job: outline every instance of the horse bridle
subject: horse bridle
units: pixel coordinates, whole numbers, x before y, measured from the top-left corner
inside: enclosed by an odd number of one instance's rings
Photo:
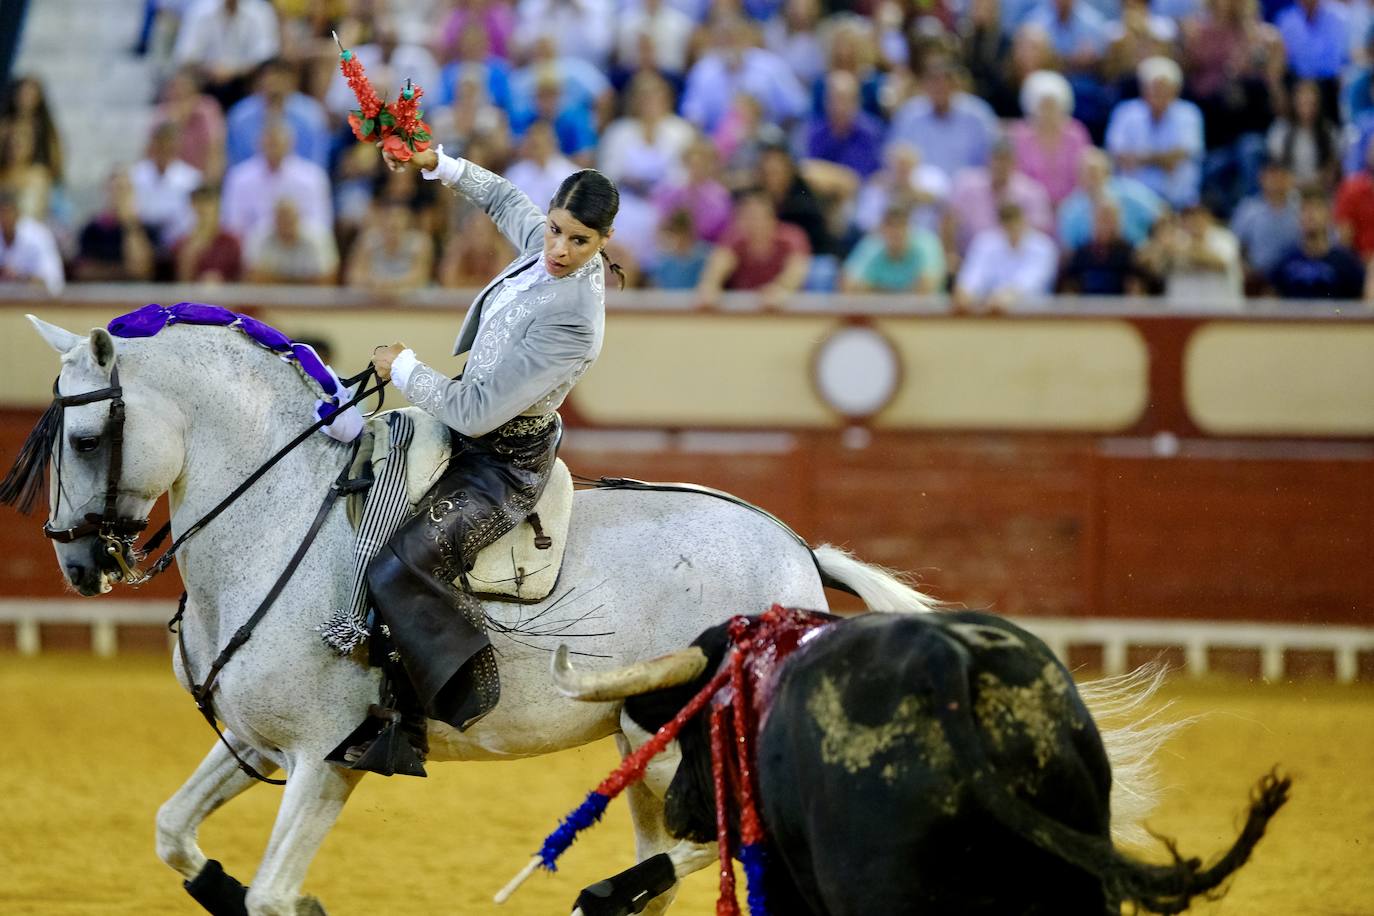
[[[119,566],[125,581],[133,582],[138,576],[125,559],[126,550],[132,551],[135,538],[148,527],[148,519],[133,519],[119,515],[117,508],[118,487],[123,469],[123,449],[125,426],[125,404],[117,365],[111,368],[110,386],[79,394],[65,396],[60,393],[58,379],[53,382],[53,405],[60,410],[110,400],[109,414],[104,436],[109,448],[109,459],[107,468],[105,501],[102,513],[88,513],[80,524],[64,529],[52,528],[51,519],[44,525],[44,536],[59,543],[70,543],[90,535],[96,535],[104,545],[104,550]],[[59,456],[58,505],[61,501],[60,462]],[[56,435],[62,436],[62,428],[59,424]],[[55,447],[61,450],[62,444],[59,440]]]
[[[111,401],[105,434],[94,441],[92,451],[102,438],[108,438],[110,454],[106,477],[106,492],[103,513],[88,513],[82,523],[66,529],[53,529],[50,519],[44,526],[45,537],[60,543],[70,543],[87,536],[96,535],[122,571],[122,581],[132,585],[143,585],[170,566],[179,548],[242,495],[283,458],[321,428],[333,422],[338,415],[375,394],[379,395],[377,410],[382,408],[386,379],[369,388],[368,378],[379,378],[371,365],[360,374],[341,381],[345,390],[357,382],[359,393],[339,403],[280,449],[228,495],[178,537],[146,573],[130,568],[124,551],[134,551],[133,542],[148,525],[148,520],[120,517],[116,504],[123,463],[125,407],[117,366],[111,368],[110,386],[76,395],[61,395],[58,376],[48,417],[54,417],[57,454],[56,488],[58,506],[61,500],[62,413],[66,408]],[[336,500],[342,495],[369,487],[371,480],[349,481],[349,472],[360,443],[356,438],[351,444],[351,454],[328,491],[300,545],[250,619],[240,627],[212,663],[204,681],[195,684],[180,622],[186,609],[187,593],[182,593],[176,613],[168,626],[176,632],[178,649],[196,706],[243,772],[256,779],[274,785],[285,785],[285,781],[267,777],[245,760],[229,742],[218,724],[211,695],[219,674],[237,650],[243,646],[284,589],[311,546]],[[170,521],[154,535],[140,553],[154,551],[171,529]]]

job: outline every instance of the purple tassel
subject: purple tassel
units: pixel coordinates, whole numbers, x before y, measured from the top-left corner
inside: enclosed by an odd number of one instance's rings
[[[747,883],[747,900],[750,916],[768,916],[768,910],[764,879],[767,855],[764,843],[760,842],[741,846],[737,857],[742,864]]]
[[[538,854],[542,862],[543,867],[550,871],[556,871],[556,861],[572,844],[576,838],[577,834],[599,821],[603,815],[610,801],[609,797],[593,791],[582,804],[563,820],[557,829],[546,838]]]
[[[141,338],[155,336],[169,325],[180,324],[226,327],[234,326],[257,344],[282,355],[292,357],[307,376],[320,386],[327,398],[340,394],[334,378],[314,350],[308,346],[294,343],[283,332],[250,316],[238,314],[222,307],[200,303],[182,302],[170,307],[151,304],[110,321],[107,328],[114,336],[122,338]]]
[[[123,338],[139,338],[155,336],[165,327],[170,316],[169,311],[158,304],[150,304],[135,311],[116,318],[109,322],[108,331],[115,336]]]

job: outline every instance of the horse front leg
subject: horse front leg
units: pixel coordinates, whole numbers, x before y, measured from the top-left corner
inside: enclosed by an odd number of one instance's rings
[[[242,771],[224,743],[216,741],[211,750],[184,785],[159,808],[156,820],[156,847],[159,858],[183,876],[188,890],[201,905],[218,916],[234,916],[245,913],[243,887],[223,872],[218,862],[208,859],[197,844],[198,827],[211,813],[255,784],[256,780]],[[236,739],[232,734],[226,733],[226,739],[246,762],[266,775],[276,770],[276,764]]]
[[[321,752],[295,755],[268,847],[247,894],[247,910],[250,916],[300,916],[325,913],[322,907],[314,898],[300,896],[299,892],[310,863],[363,774],[326,763]]]

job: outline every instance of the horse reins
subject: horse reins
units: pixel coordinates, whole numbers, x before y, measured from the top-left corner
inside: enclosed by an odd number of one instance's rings
[[[340,404],[303,431],[275,453],[215,506],[178,536],[146,572],[140,573],[129,568],[124,561],[122,552],[112,554],[125,573],[127,584],[141,586],[167,569],[173,561],[178,550],[189,540],[230,506],[278,463],[312,435],[331,423],[346,410],[364,401],[374,394],[380,394],[376,410],[380,410],[384,403],[384,390],[389,381],[379,381],[374,387],[366,388],[366,381],[376,375],[374,367],[370,364],[363,372],[342,381],[344,388],[359,382],[359,393],[349,400]],[[156,549],[170,531],[170,520],[150,538],[139,553],[146,553]],[[120,428],[118,439],[122,444],[122,427],[123,409],[120,401]],[[139,530],[147,525],[146,519]],[[107,496],[107,504],[112,501]]]
[[[87,513],[84,523],[65,529],[52,529],[50,521],[44,525],[45,537],[64,544],[94,534],[104,542],[106,551],[122,569],[123,582],[135,586],[144,585],[169,567],[182,546],[230,506],[288,454],[347,410],[378,393],[377,411],[381,409],[388,380],[379,380],[371,389],[366,387],[368,379],[378,377],[371,363],[362,373],[341,381],[344,389],[358,382],[359,393],[328,412],[282,447],[221,501],[174,540],[146,573],[138,573],[127,564],[123,552],[147,526],[149,521],[119,517],[116,506],[119,479],[122,475],[125,407],[117,366],[111,368],[110,386],[77,395],[61,396],[55,379],[53,407],[59,410],[110,400],[108,431],[110,452],[103,514]],[[228,741],[216,720],[211,693],[219,674],[238,649],[245,644],[300,565],[339,496],[369,486],[371,481],[353,483],[347,478],[360,443],[355,439],[351,446],[351,456],[327,492],[304,539],[252,616],[239,628],[213,662],[203,683],[197,685],[193,679],[181,624],[188,598],[184,590],[168,627],[177,634],[179,655],[196,706],[244,773],[260,781],[281,786],[287,781],[267,777],[245,761]],[[148,540],[140,554],[155,550],[170,531],[170,521]],[[55,485],[61,488],[60,471]]]
[[[212,691],[219,674],[238,649],[245,644],[294,574],[314,541],[334,504],[340,495],[370,486],[371,480],[349,481],[349,473],[360,443],[356,440],[351,444],[352,455],[329,488],[306,534],[289,561],[251,617],[239,628],[212,663],[204,681],[197,685],[193,679],[181,621],[187,604],[187,593],[183,591],[176,613],[168,625],[177,635],[177,643],[183,670],[190,684],[190,691],[199,711],[234,758],[241,770],[251,777],[272,785],[284,785],[286,780],[267,777],[242,758],[228,741],[219,726],[213,708]]]

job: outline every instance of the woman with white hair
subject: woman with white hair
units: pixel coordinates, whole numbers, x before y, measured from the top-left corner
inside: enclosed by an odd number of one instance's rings
[[[1082,123],[1072,117],[1074,102],[1073,90],[1065,77],[1053,71],[1039,70],[1030,74],[1022,84],[1019,98],[1024,118],[1014,123],[1008,132],[1018,170],[1039,182],[1047,191],[1055,208],[1074,190],[1083,153],[1093,145],[1088,132]]]

